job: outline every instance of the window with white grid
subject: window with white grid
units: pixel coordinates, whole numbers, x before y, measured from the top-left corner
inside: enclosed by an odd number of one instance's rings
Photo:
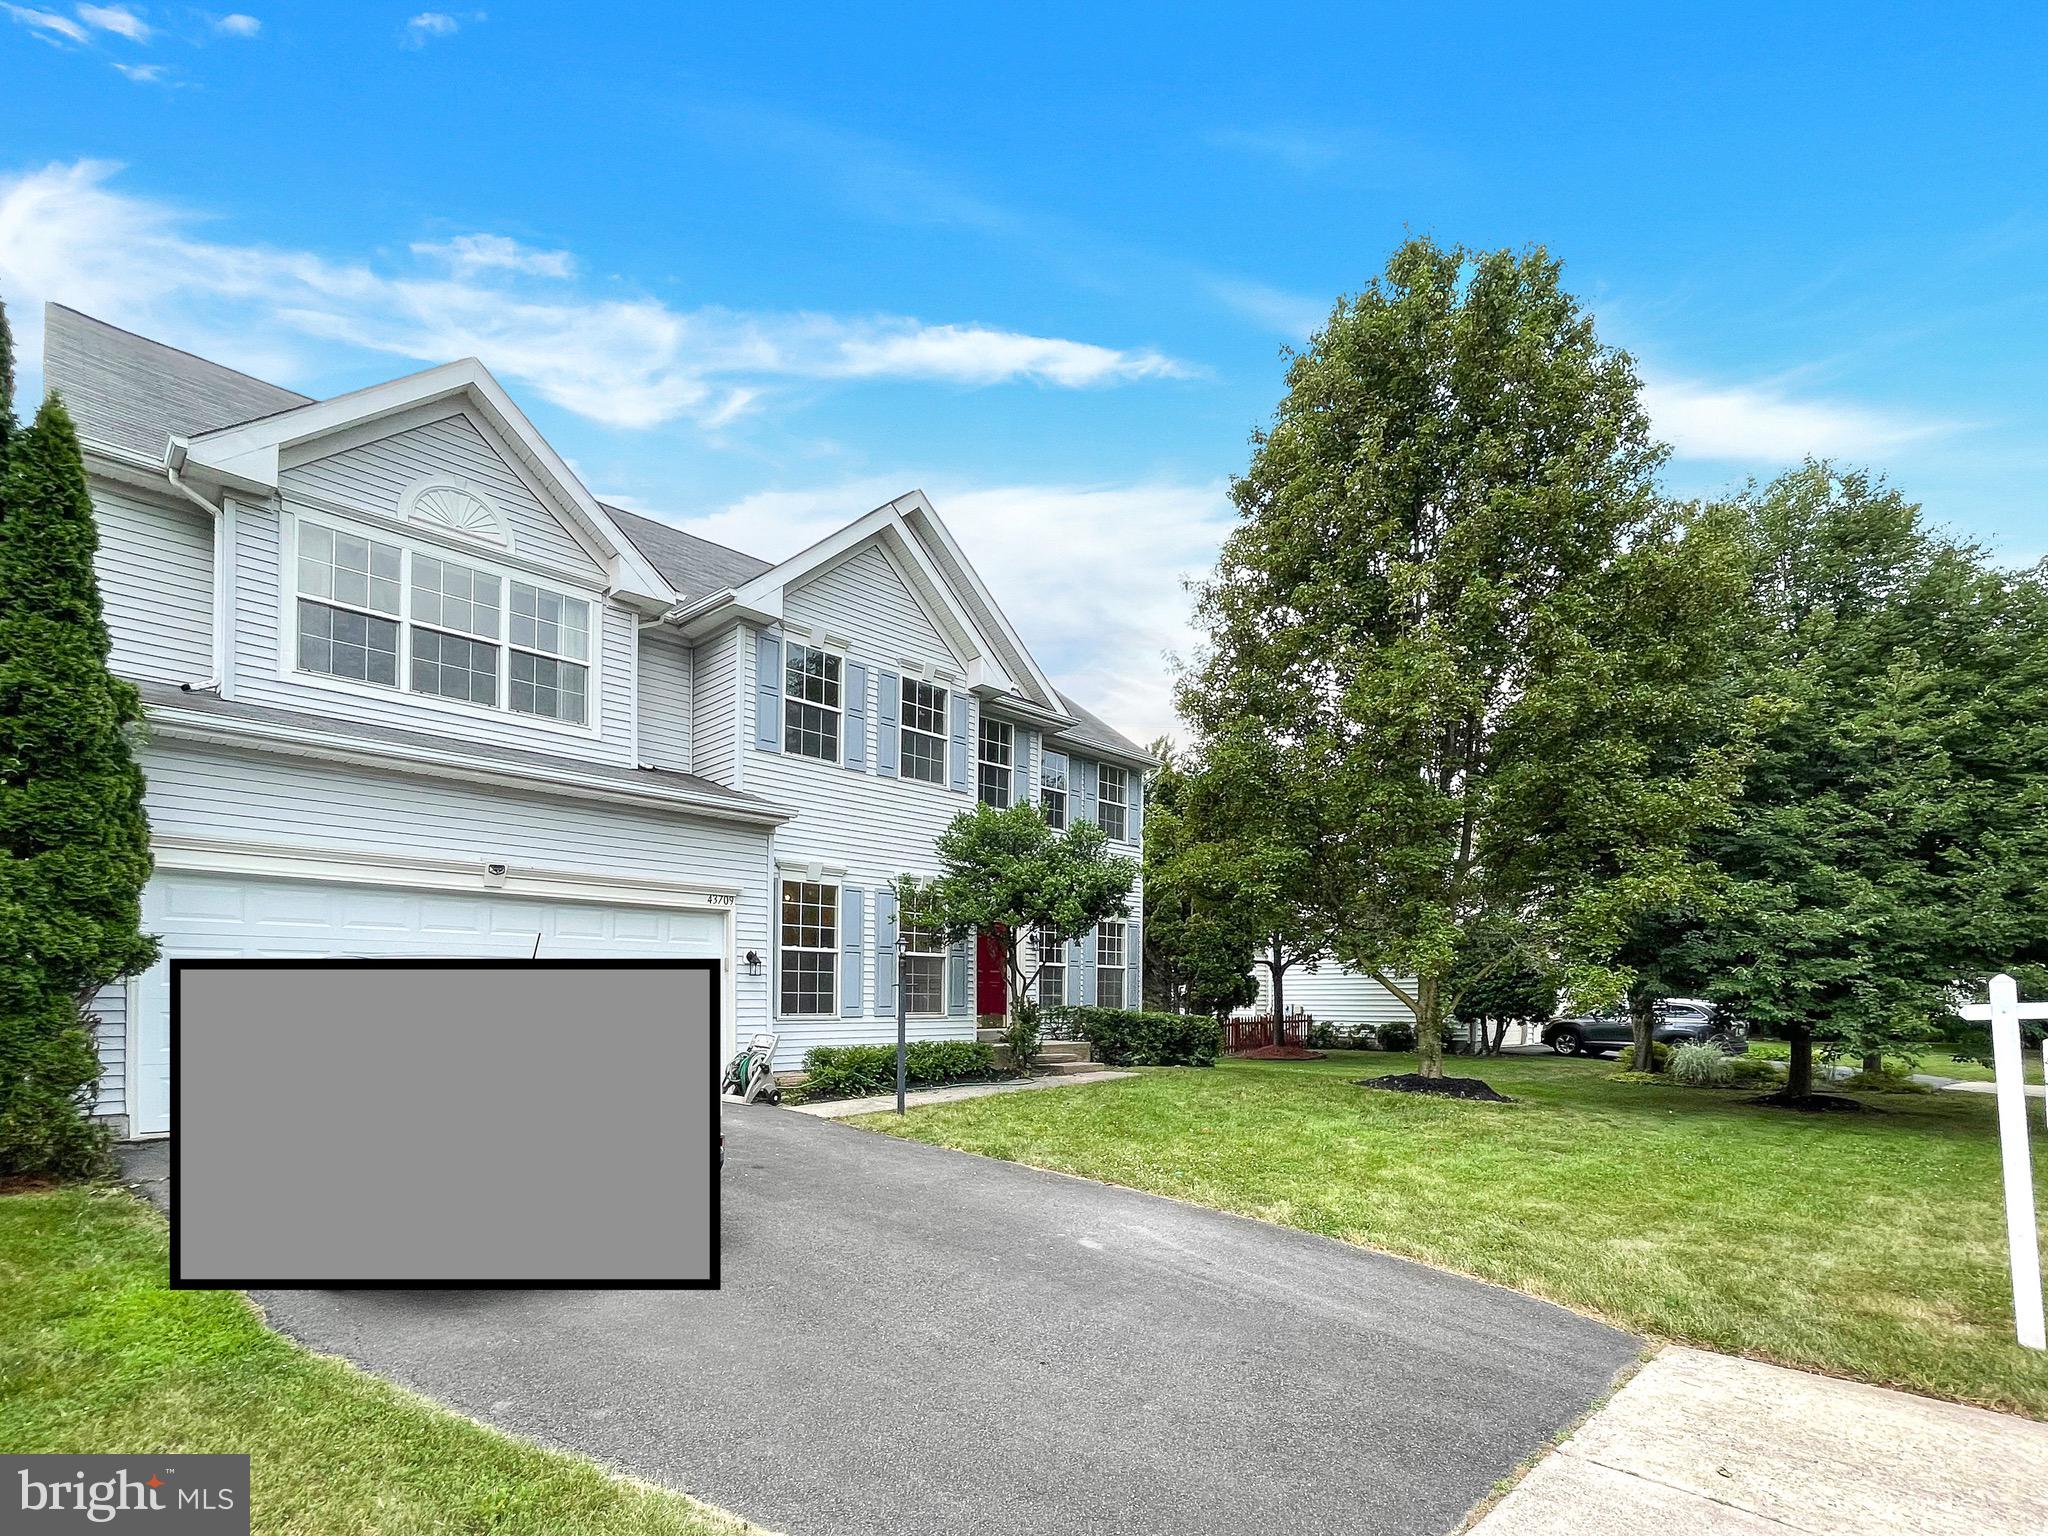
[[[822,649],[791,642],[786,646],[784,672],[784,751],[837,764],[841,758],[843,703],[841,657]]]
[[[1128,775],[1125,769],[1107,764],[1098,764],[1098,824],[1107,836],[1117,841],[1127,837]]]
[[[779,933],[780,949],[780,1013],[785,1016],[831,1016],[837,1013],[838,939],[838,887],[834,884],[785,879],[781,883]]]
[[[948,691],[937,685],[906,677],[902,682],[901,737],[900,769],[902,776],[942,785],[946,779],[947,722]]]
[[[1126,926],[1121,920],[1106,920],[1098,926],[1096,961],[1096,1005],[1105,1008],[1121,1008],[1126,1006]]]
[[[1010,722],[995,720],[985,714],[980,717],[978,737],[978,797],[981,802],[999,810],[1009,808],[1012,796],[1014,731]]]
[[[1036,967],[1035,987],[1038,1002],[1043,1007],[1059,1007],[1065,1004],[1066,949],[1056,933],[1048,929],[1040,928],[1033,931],[1033,962]]]

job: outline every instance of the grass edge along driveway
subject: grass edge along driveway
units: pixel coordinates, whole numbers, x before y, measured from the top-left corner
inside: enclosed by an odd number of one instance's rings
[[[161,1218],[115,1187],[73,1186],[0,1196],[0,1444],[10,1452],[250,1452],[252,1529],[277,1536],[397,1536],[458,1530],[539,1536],[738,1536],[757,1528],[673,1492],[615,1475],[593,1461],[537,1446],[481,1425],[337,1360],[312,1355],[267,1327],[241,1292],[171,1291],[167,1286],[167,1232]]]
[[[1989,1099],[1963,1094],[1869,1095],[1869,1114],[1803,1115],[1754,1105],[1755,1094],[1610,1082],[1611,1063],[1522,1056],[1453,1063],[1517,1100],[1500,1106],[1366,1090],[1353,1079],[1413,1069],[1413,1057],[1336,1051],[1327,1061],[1151,1070],[1120,1082],[943,1105],[848,1120],[847,1124],[1118,1184],[1300,1228],[1509,1286],[1648,1335],[2048,1419],[2048,1358],[2013,1342],[1995,1118]],[[2048,1190],[2048,1136],[2035,1134],[2037,1189]]]

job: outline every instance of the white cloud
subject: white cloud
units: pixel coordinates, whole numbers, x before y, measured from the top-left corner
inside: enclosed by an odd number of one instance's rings
[[[130,6],[119,4],[106,6],[81,4],[76,7],[78,18],[90,27],[115,34],[135,42],[147,42],[154,31]]]
[[[44,37],[46,41],[56,42],[59,38],[82,44],[89,42],[89,34],[77,21],[53,12],[24,7],[10,3],[3,6],[11,19]]]
[[[1719,386],[1654,375],[1645,378],[1642,398],[1655,430],[1683,458],[1769,463],[1796,461],[1807,456],[1866,458],[1909,443],[1955,431],[1958,423],[1902,416],[1852,403],[1795,397],[1776,384]]]
[[[948,484],[942,481],[925,485],[936,508],[1033,654],[1061,688],[1141,745],[1161,734],[1182,734],[1175,718],[1170,656],[1188,656],[1195,641],[1187,580],[1212,570],[1221,541],[1236,520],[1225,485],[1158,482],[1105,486]],[[664,519],[700,535],[772,560],[786,557],[917,484],[908,476],[871,477],[828,487],[760,492],[700,518],[656,513],[619,496],[601,498]]]
[[[263,24],[258,17],[242,13],[232,13],[215,18],[213,24],[214,31],[223,35],[240,38],[253,38],[259,35]]]
[[[108,185],[117,167],[89,160],[0,179],[0,286],[19,312],[50,298],[198,351],[217,337],[240,338],[219,355],[231,363],[260,343],[275,352],[284,340],[339,342],[427,365],[471,354],[562,408],[615,427],[646,428],[684,416],[711,427],[728,423],[776,381],[902,378],[971,386],[1025,380],[1061,387],[1101,385],[1187,372],[1161,355],[974,326],[928,325],[912,318],[674,308],[654,298],[595,298],[564,288],[540,298],[504,285],[501,266],[470,272],[395,272],[300,250],[201,240],[188,232],[192,218],[168,205],[118,192]],[[525,251],[513,242],[485,236],[480,251]]]
[[[444,262],[457,276],[468,276],[484,270],[500,270],[552,278],[573,277],[576,263],[568,251],[534,249],[508,237],[481,233],[458,236],[442,243],[416,242],[410,247],[415,254]]]
[[[470,13],[460,18],[450,13],[428,11],[417,14],[408,20],[401,34],[401,46],[415,48],[423,47],[431,39],[455,35],[465,22],[480,22],[486,19],[483,12]]]
[[[165,79],[168,67],[159,63],[137,64],[114,62],[112,67],[128,79],[144,83],[158,83]]]
[[[1334,304],[1333,298],[1291,292],[1251,280],[1227,276],[1215,276],[1206,281],[1212,297],[1291,342],[1304,343],[1328,321]]]

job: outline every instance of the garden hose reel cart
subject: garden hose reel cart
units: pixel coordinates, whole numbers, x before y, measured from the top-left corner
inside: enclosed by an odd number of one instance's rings
[[[728,1066],[721,1089],[748,1104],[762,1099],[771,1104],[780,1104],[780,1091],[773,1076],[773,1059],[779,1040],[777,1032],[756,1032]]]

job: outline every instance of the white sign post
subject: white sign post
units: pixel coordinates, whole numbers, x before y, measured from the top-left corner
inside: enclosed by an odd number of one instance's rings
[[[2044,1321],[2043,1293],[2029,1151],[2024,1072],[2025,1056],[2020,1029],[2021,1020],[2048,1020],[2048,1003],[2020,1003],[2015,979],[2003,973],[1990,979],[1988,1004],[1968,1004],[1959,1011],[1966,1020],[1989,1021],[1992,1039],[2016,1330],[2020,1345],[2048,1350],[2048,1321]]]

